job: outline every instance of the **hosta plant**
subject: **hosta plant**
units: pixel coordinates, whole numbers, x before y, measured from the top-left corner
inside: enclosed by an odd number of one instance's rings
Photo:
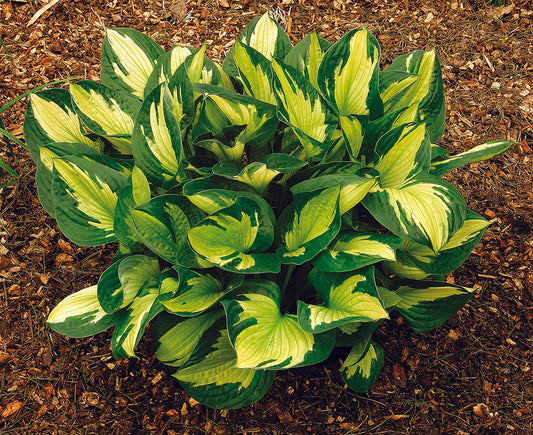
[[[376,38],[364,28],[352,30],[333,45],[313,32],[293,47],[285,31],[266,14],[251,21],[238,38],[221,65],[205,57],[206,47],[177,46],[166,52],[150,38],[130,28],[108,29],[102,46],[101,83],[85,80],[70,84],[69,89],[48,89],[31,95],[24,124],[25,139],[37,164],[36,182],[42,206],[56,219],[61,231],[76,244],[92,247],[117,241],[116,259],[95,284],[65,298],[48,316],[48,326],[71,337],[85,337],[114,326],[111,345],[115,358],[135,357],[135,349],[150,321],[155,354],[192,397],[213,408],[236,408],[258,401],[271,387],[276,371],[325,361],[335,346],[346,348],[340,372],[347,385],[357,391],[368,390],[383,366],[383,349],[371,336],[381,322],[399,314],[417,332],[433,329],[462,307],[472,295],[472,290],[443,280],[466,259],[489,223],[468,208],[457,189],[439,176],[461,165],[495,156],[510,147],[510,142],[491,142],[452,157],[434,143],[443,133],[445,116],[440,67],[434,51],[417,51],[398,57],[387,69],[379,70],[380,50]]]

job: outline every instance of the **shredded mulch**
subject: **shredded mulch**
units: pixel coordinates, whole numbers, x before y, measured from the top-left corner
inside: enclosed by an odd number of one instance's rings
[[[5,434],[264,434],[352,434],[367,433],[474,434],[533,433],[533,327],[533,2],[524,0],[494,8],[481,0],[376,0],[372,1],[340,0],[168,0],[164,1],[141,0],[52,0],[45,12],[43,0],[0,1],[0,76],[0,107],[26,91],[57,79],[78,78],[98,79],[100,47],[105,27],[132,27],[145,32],[166,49],[178,44],[201,45],[205,40],[210,58],[220,61],[249,20],[269,10],[285,28],[294,43],[313,30],[333,43],[348,30],[364,25],[380,40],[383,68],[396,56],[412,50],[435,48],[442,65],[447,105],[447,129],[439,144],[454,154],[493,139],[509,139],[518,143],[503,156],[453,171],[446,177],[460,189],[471,208],[493,222],[467,262],[447,279],[477,289],[474,298],[456,315],[431,333],[413,334],[399,317],[381,326],[376,337],[385,350],[385,365],[379,381],[365,394],[346,390],[338,371],[340,354],[334,354],[324,364],[280,372],[270,392],[259,403],[236,411],[210,410],[190,398],[159,362],[152,358],[149,339],[142,340],[137,359],[117,361],[111,357],[108,332],[86,339],[70,339],[53,332],[43,324],[50,310],[67,294],[96,283],[101,272],[109,265],[116,246],[81,248],[69,242],[39,204],[34,180],[35,168],[27,152],[17,146],[13,156],[2,143],[0,154],[21,176],[0,193],[0,433]],[[7,130],[21,138],[25,100],[1,114]],[[9,181],[9,175],[2,173],[0,184]]]

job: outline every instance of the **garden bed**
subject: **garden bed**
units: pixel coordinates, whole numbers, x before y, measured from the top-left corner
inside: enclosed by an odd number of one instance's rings
[[[455,170],[445,177],[459,188],[470,208],[493,222],[471,258],[447,280],[476,289],[474,297],[460,312],[434,331],[415,335],[400,318],[381,326],[375,338],[385,349],[385,367],[376,384],[366,394],[347,390],[338,372],[340,355],[333,354],[324,364],[279,372],[271,391],[257,404],[234,411],[210,410],[190,398],[151,353],[149,340],[142,340],[138,353],[140,360],[113,360],[107,332],[88,339],[68,339],[43,326],[48,313],[64,296],[93,284],[110,263],[115,247],[81,248],[69,242],[41,207],[36,194],[34,164],[26,151],[17,147],[13,157],[2,143],[1,156],[20,174],[15,183],[2,189],[0,199],[0,340],[0,433],[155,433],[407,433],[531,433],[533,408],[532,357],[533,287],[533,17],[531,0],[497,8],[488,6],[482,1],[351,1],[343,0],[225,1],[62,1],[37,16],[44,3],[33,1],[0,2],[0,37],[6,45],[0,48],[0,107],[24,92],[57,79],[76,78],[98,79],[100,49],[104,27],[132,27],[148,34],[167,50],[175,44],[207,45],[209,58],[220,61],[248,21],[269,9],[295,43],[312,30],[333,43],[348,30],[364,25],[377,37],[382,49],[382,68],[398,55],[417,49],[436,49],[442,67],[447,106],[447,129],[439,144],[454,154],[493,139],[514,140],[518,144],[501,157]],[[7,130],[21,138],[25,100],[2,114]],[[4,173],[0,185],[11,179]]]

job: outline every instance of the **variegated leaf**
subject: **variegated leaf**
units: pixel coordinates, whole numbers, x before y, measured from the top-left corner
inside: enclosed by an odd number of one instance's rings
[[[120,307],[122,308],[130,304],[135,298],[145,283],[152,279],[160,278],[160,270],[157,258],[140,255],[132,255],[121,261],[118,267],[118,277],[122,287],[122,303]]]
[[[395,292],[402,299],[395,307],[415,332],[423,332],[435,328],[444,322],[466,304],[473,294],[475,290],[457,285],[444,282],[427,281],[397,280],[390,289]]]
[[[185,68],[180,66],[168,82],[168,91],[170,98],[170,106],[175,118],[178,122],[182,133],[182,138],[184,138],[186,132],[186,128],[192,123],[194,115],[194,94],[192,84],[188,78]]]
[[[225,283],[208,274],[202,274],[185,268],[175,267],[179,275],[179,287],[174,297],[163,304],[168,311],[181,316],[194,316],[210,308],[215,304],[229,292],[233,290],[241,284],[244,278],[242,275],[238,275],[234,278]]]
[[[257,17],[251,20],[238,38],[239,41],[255,49],[269,60],[273,58],[284,58],[292,48],[289,38],[281,26],[276,21],[272,20],[267,12],[260,17]]]
[[[72,155],[81,155],[88,156],[92,154],[98,154],[98,151],[93,148],[81,143],[53,142],[39,147],[39,158],[37,161],[37,167],[35,179],[41,204],[50,215],[54,218],[55,212],[52,184],[53,180],[53,160],[60,157]]]
[[[184,63],[190,80],[192,84],[200,83],[218,85],[222,82],[221,72],[214,62],[205,56],[206,46],[205,44],[191,56],[186,59]]]
[[[186,197],[179,195],[160,195],[137,207],[132,212],[135,228],[144,244],[154,253],[172,264],[181,264],[187,267],[206,267],[205,262],[201,262],[190,248],[187,242],[187,231],[203,218],[204,214],[188,201]]]
[[[98,300],[104,310],[110,314],[129,305],[146,282],[160,276],[160,271],[157,259],[153,257],[149,257],[142,255],[135,255],[125,257],[114,263],[101,275],[98,284]]]
[[[367,195],[363,201],[364,205],[378,221],[396,235],[413,242],[428,246],[436,252],[442,248],[459,228],[463,225],[466,213],[466,204],[461,195],[453,185],[433,175],[420,174],[412,179],[410,183],[398,188],[377,189]]]
[[[340,229],[339,194],[340,186],[333,186],[323,190],[300,194],[295,197],[294,202],[285,209],[279,218],[276,228],[276,236],[279,247],[277,252],[281,259],[282,263],[301,264],[313,258],[332,241]]]
[[[394,76],[397,70],[403,79],[392,83],[387,89],[383,89],[382,93],[388,101],[387,112],[393,112],[414,106],[416,119],[412,119],[407,121],[416,121],[425,123],[432,143],[442,135],[445,125],[445,115],[444,96],[440,66],[434,50],[424,52],[419,50],[397,57],[393,62],[382,74]],[[410,76],[405,76],[405,73],[416,74],[416,81]]]
[[[197,144],[205,147],[214,152],[219,161],[226,160],[241,160],[245,144],[254,147],[261,147],[267,144],[272,138],[279,123],[274,106],[259,101],[247,96],[216,86],[198,84],[194,86],[195,92],[202,95],[202,103],[193,130],[193,137],[198,139],[209,138],[216,139],[217,144]]]
[[[242,83],[247,94],[259,100],[276,106],[276,99],[271,86],[272,75],[271,68],[271,62],[263,55],[258,51],[247,45],[242,43],[237,40],[234,46],[234,54],[235,62],[237,66],[239,74],[239,78]]]
[[[363,28],[350,31],[345,35],[327,51],[323,58],[318,71],[318,84],[322,93],[338,115],[367,115],[374,118],[382,114],[382,105],[378,87],[378,76],[380,51],[378,42],[373,35],[369,33],[367,29]]]
[[[413,178],[419,174],[428,172],[431,158],[431,145],[424,125],[420,124],[408,124],[394,129],[382,136],[376,145],[375,154],[377,160],[374,168],[380,172],[379,181],[381,189],[394,188],[400,188],[404,185],[408,184]]]
[[[102,46],[101,73],[101,80],[103,84],[118,91],[125,92],[140,99],[144,96],[145,87],[156,63],[156,59],[163,53],[163,49],[150,38],[137,30],[126,28],[108,28]]]
[[[274,379],[276,371],[272,370],[256,370],[252,368],[241,368],[236,364],[237,358],[236,353],[228,337],[228,333],[222,322],[217,322],[204,333],[187,363],[173,376],[178,379],[187,393],[200,402],[210,407],[227,409],[238,408],[256,402],[268,391]]]
[[[320,305],[308,304],[298,300],[298,321],[303,330],[314,334],[329,330],[341,325],[353,322],[372,322],[382,319],[388,318],[388,314],[382,305],[375,284],[373,268],[367,268],[355,272],[345,273],[332,273],[320,272],[315,268],[309,275],[309,279],[313,286],[324,300],[324,304]]]
[[[297,316],[288,313],[283,315],[280,311],[281,292],[277,284],[266,280],[246,280],[240,288],[239,296],[232,300],[223,300],[227,318],[229,336],[237,354],[236,367],[243,368],[283,369],[317,363],[327,358],[332,349],[334,343],[332,331],[314,335],[303,330],[298,323]]]
[[[131,135],[133,131],[135,117],[140,107],[140,101],[98,83],[87,80],[75,84],[71,83],[69,89],[76,110],[85,125],[92,131],[107,138],[108,140],[120,154],[131,155]]]
[[[86,135],[86,131],[74,109],[69,92],[63,89],[51,89],[37,92],[31,94],[24,121],[24,137],[34,161],[40,162],[40,147],[55,142],[78,144],[82,144],[99,152],[103,152],[103,143],[90,140]]]
[[[295,68],[308,79],[317,91],[319,88],[317,80],[319,66],[326,51],[331,47],[331,43],[317,35],[317,32],[312,32],[304,37],[296,46],[294,46],[284,59],[285,63]]]
[[[363,392],[368,390],[375,382],[383,366],[384,358],[383,348],[378,344],[372,341],[367,342],[363,341],[354,345],[340,370],[341,374],[348,387],[358,392]]]
[[[161,184],[172,180],[181,181],[185,176],[179,165],[184,156],[181,138],[180,124],[175,115],[174,104],[167,85],[163,84],[153,90],[144,101],[136,120],[132,138],[132,150],[136,165],[142,170],[150,181],[157,184]]]
[[[384,112],[389,113],[393,112],[392,108],[397,101],[405,95],[405,94],[413,85],[418,80],[419,76],[409,72],[396,69],[387,68],[379,72],[379,87],[380,93],[384,106]]]
[[[368,123],[366,116],[346,115],[340,115],[339,118],[340,125],[346,145],[346,148],[352,161],[357,161],[360,151],[362,147],[366,128]]]
[[[154,327],[156,331],[155,336],[155,356],[163,363],[168,366],[178,368],[184,365],[188,361],[200,340],[204,332],[218,319],[225,314],[220,308],[218,311],[211,311],[192,317],[185,318],[165,313],[161,313],[156,319]]]
[[[128,257],[123,257],[110,265],[100,276],[97,286],[97,296],[100,305],[104,311],[110,314],[114,313],[118,311],[123,301],[123,291],[122,284],[120,281],[118,272],[119,263]]]
[[[309,160],[320,160],[332,144],[332,137],[338,123],[337,118],[317,91],[305,77],[304,75],[294,68],[274,59],[272,63],[274,91],[278,104],[278,115],[282,121],[294,128],[305,149]]]
[[[393,261],[396,259],[395,250],[401,245],[402,240],[393,236],[376,233],[349,232],[343,234],[331,245],[317,256],[313,261],[313,265],[318,269],[325,272],[343,272],[357,269],[385,260]]]
[[[94,246],[112,242],[116,240],[113,225],[118,192],[124,185],[127,179],[121,173],[102,164],[93,162],[81,157],[72,156],[53,159],[53,190],[55,210],[55,217],[62,232],[75,243],[85,246]]]
[[[58,333],[66,335],[70,337],[80,338],[94,335],[108,328],[114,324],[116,319],[114,315],[110,315],[100,306],[97,296],[97,286],[91,286],[74,293],[63,299],[50,313],[47,319],[46,324]]]
[[[375,177],[363,177],[356,175],[340,174],[334,175],[324,175],[301,182],[290,188],[294,196],[304,192],[309,192],[321,190],[334,186],[340,186],[339,203],[339,211],[341,215],[347,212],[360,202],[361,202],[368,192],[376,185],[377,181]]]
[[[309,168],[301,170],[296,173],[287,180],[287,185],[291,187],[304,181],[319,177],[330,175],[356,175],[362,167],[361,162],[335,161],[332,162],[324,163],[311,166]]]
[[[177,287],[176,285],[165,285],[164,280],[169,276],[174,274],[170,271],[164,271],[159,277],[150,279],[144,283],[131,303],[117,314],[116,326],[111,341],[111,347],[114,357],[118,359],[124,358],[135,357],[134,351],[140,340],[148,323],[157,315],[164,310],[162,303],[172,297]],[[136,287],[137,283],[132,283],[132,287]]]
[[[509,141],[491,141],[473,148],[469,150],[451,157],[436,161],[431,164],[430,173],[440,176],[454,169],[467,164],[483,161],[497,156],[503,153],[513,146],[516,143]]]
[[[180,66],[184,64],[186,58],[198,51],[195,48],[190,46],[178,46],[173,47],[170,51],[163,53],[157,58],[155,66],[150,76],[144,89],[144,98],[146,98],[150,92],[162,83],[169,82]]]
[[[443,276],[453,271],[463,263],[481,238],[489,222],[476,213],[469,211],[462,226],[458,229],[444,246],[436,253],[427,246],[407,241],[403,241],[398,251],[397,263],[392,265],[393,269],[398,276],[409,278],[413,268],[419,269],[427,276]],[[386,264],[390,268],[391,264]],[[407,268],[404,272],[404,267]]]
[[[226,178],[236,180],[247,184],[253,187],[258,194],[262,194],[273,179],[281,173],[294,171],[306,165],[306,162],[286,154],[278,153],[274,153],[268,155],[263,162],[253,162],[247,165],[233,161],[223,161],[213,167],[213,173]]]
[[[188,240],[194,251],[203,259],[222,269],[238,273],[245,273],[280,272],[280,263],[278,257],[274,254],[264,252],[270,248],[274,237],[273,224],[269,215],[260,207],[256,201],[246,197],[238,197],[233,204],[207,217],[193,228],[188,231]]]
[[[250,185],[237,181],[221,177],[211,176],[190,181],[183,186],[183,192],[193,204],[208,214],[213,214],[233,204],[238,197],[245,197],[255,202],[270,219],[274,223],[276,219],[274,212],[267,201],[253,191]]]
[[[265,204],[263,199],[253,192],[254,189],[249,185],[236,180],[215,176],[210,176],[189,181],[183,185],[183,194],[196,206],[208,214],[213,214],[220,210],[233,204],[237,196],[251,196],[256,200],[262,203],[265,207],[270,208],[268,203]],[[275,216],[272,210],[270,213],[271,220],[275,221]]]
[[[114,231],[119,241],[132,251],[139,251],[143,247],[141,238],[135,228],[133,220],[132,211],[137,206],[149,201],[151,197],[151,193],[149,184],[144,174],[139,168],[135,166],[122,189],[118,192],[118,196],[114,220]]]

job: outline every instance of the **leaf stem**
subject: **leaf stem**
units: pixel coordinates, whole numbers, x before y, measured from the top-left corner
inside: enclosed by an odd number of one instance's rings
[[[290,264],[288,267],[281,289],[282,300],[286,289],[289,283],[291,276],[294,271],[296,267],[296,265],[294,264]]]

